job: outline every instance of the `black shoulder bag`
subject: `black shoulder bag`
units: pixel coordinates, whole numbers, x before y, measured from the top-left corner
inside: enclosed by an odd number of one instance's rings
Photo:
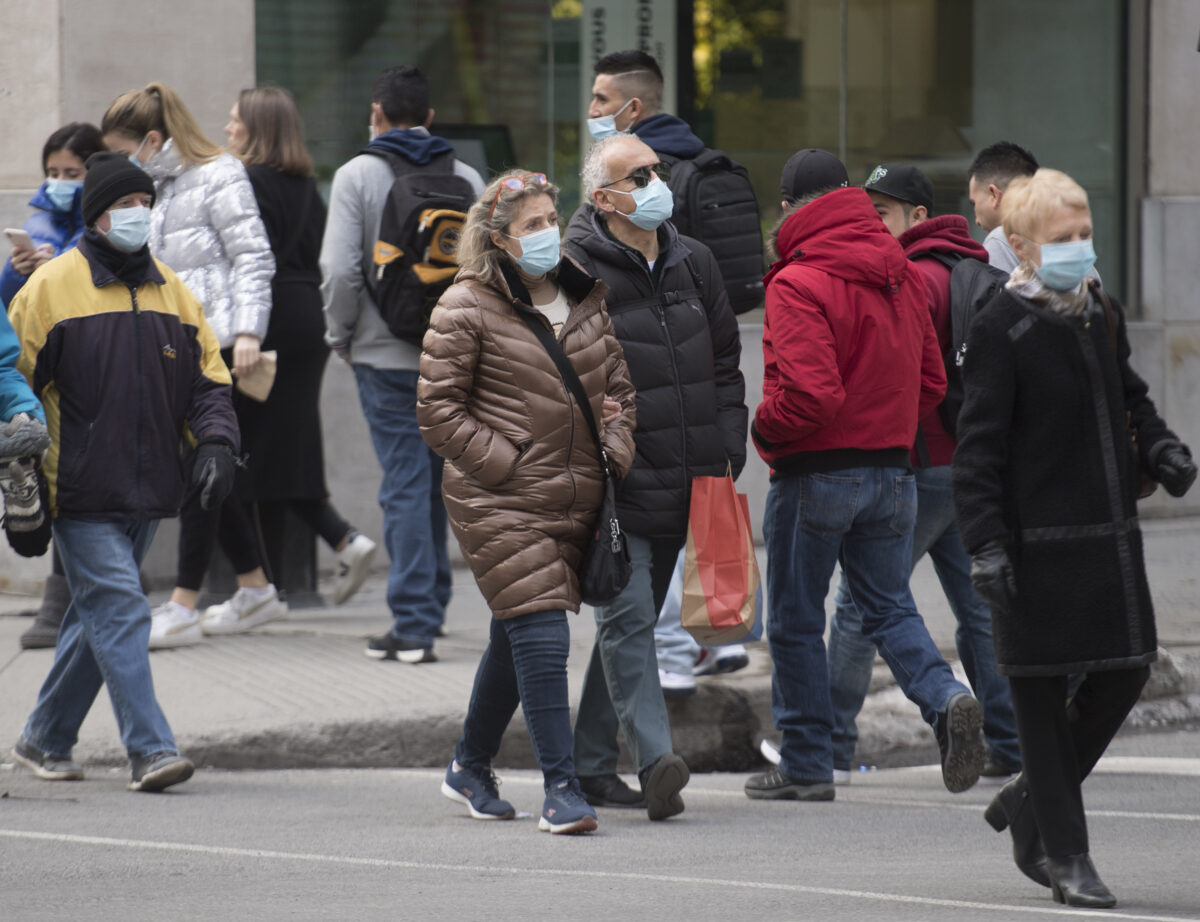
[[[517,308],[519,314],[542,344],[553,361],[568,389],[580,407],[598,451],[605,478],[604,494],[590,539],[578,571],[581,596],[584,603],[594,606],[609,603],[625,588],[631,577],[632,567],[626,537],[619,524],[616,512],[615,483],[590,404],[581,382],[554,335],[538,317],[527,311]]]

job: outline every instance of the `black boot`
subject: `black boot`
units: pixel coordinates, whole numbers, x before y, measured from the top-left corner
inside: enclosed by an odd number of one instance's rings
[[[1046,868],[1050,878],[1054,901],[1072,906],[1094,908],[1109,908],[1115,906],[1117,900],[1100,879],[1087,853],[1059,858],[1046,858]]]
[[[1009,827],[1012,836],[1014,861],[1019,869],[1029,878],[1042,886],[1051,887],[1051,880],[1047,872],[1046,857],[1029,798],[1028,785],[1022,773],[999,791],[985,811],[985,819],[998,833]]]
[[[71,600],[71,596],[65,577],[52,572],[47,576],[42,604],[36,615],[34,622],[20,637],[20,646],[24,649],[52,648],[56,646],[59,629]]]

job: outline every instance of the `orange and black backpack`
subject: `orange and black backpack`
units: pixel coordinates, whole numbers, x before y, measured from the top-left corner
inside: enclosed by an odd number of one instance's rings
[[[470,181],[454,173],[454,153],[450,151],[437,155],[425,164],[418,165],[392,152],[368,148],[361,152],[387,159],[395,176],[385,204],[373,256],[376,304],[392,335],[420,346],[433,308],[458,271],[457,248],[467,211],[476,198]]]

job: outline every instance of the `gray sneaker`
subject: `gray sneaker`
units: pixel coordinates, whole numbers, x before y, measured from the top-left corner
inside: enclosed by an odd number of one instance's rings
[[[145,758],[132,758],[132,780],[128,787],[130,791],[159,792],[170,786],[188,780],[194,772],[194,764],[175,751],[164,751]]]
[[[72,760],[70,755],[58,755],[44,753],[28,741],[22,735],[15,744],[12,755],[15,762],[30,769],[40,778],[51,781],[84,780],[84,772],[80,765]]]
[[[783,774],[777,766],[762,774],[751,775],[745,783],[744,790],[749,799],[772,800],[830,801],[835,799],[835,789],[832,781],[806,781],[793,779]]]

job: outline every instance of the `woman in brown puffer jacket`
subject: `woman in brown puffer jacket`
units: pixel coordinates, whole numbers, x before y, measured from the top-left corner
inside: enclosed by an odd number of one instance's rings
[[[433,313],[421,355],[417,415],[426,443],[447,461],[442,486],[449,522],[494,616],[489,645],[479,666],[464,728],[441,790],[479,819],[512,819],[516,810],[499,796],[491,762],[517,706],[521,703],[547,790],[538,828],[556,833],[592,831],[597,825],[595,813],[581,795],[574,769],[566,671],[569,638],[566,611],[578,611],[581,601],[576,571],[602,499],[604,479],[597,447],[555,364],[524,318],[531,315],[552,330],[587,392],[614,475],[623,477],[633,462],[634,389],[602,300],[607,288],[559,253],[557,190],[543,174],[512,171],[495,179],[469,212],[458,251],[461,270]]]

